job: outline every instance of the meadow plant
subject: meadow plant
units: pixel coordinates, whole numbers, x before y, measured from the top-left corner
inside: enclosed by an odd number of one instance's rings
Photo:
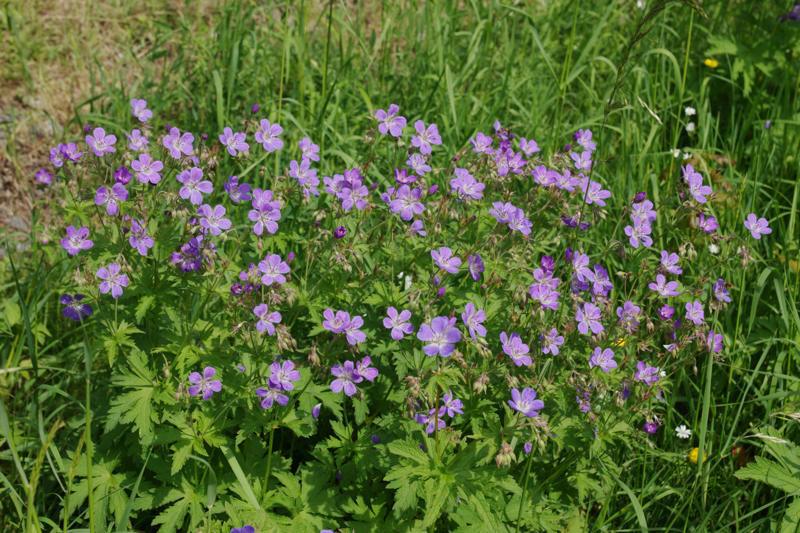
[[[583,128],[567,139],[536,139],[496,122],[461,146],[446,146],[436,125],[392,103],[377,111],[350,168],[334,168],[322,147],[252,105],[253,116],[208,137],[161,124],[144,99],[133,99],[126,129],[92,127],[83,141],[57,145],[35,180],[56,201],[53,233],[64,237],[48,246],[49,261],[67,260],[74,274],[53,298],[96,356],[86,382],[110,372],[109,409],[93,413],[94,458],[78,448],[62,458],[76,465],[61,514],[67,524],[88,499],[90,523],[103,530],[114,515],[146,529],[194,530],[207,520],[234,532],[286,528],[298,531],[381,523],[393,528],[451,528],[479,523],[531,530],[615,478],[620,467],[609,460],[605,449],[653,438],[673,391],[673,375],[710,357],[725,358],[728,341],[720,321],[738,290],[723,274],[748,267],[756,241],[770,239],[769,221],[753,212],[736,227],[721,227],[714,216],[715,193],[705,172],[688,161],[667,177],[656,199],[641,191],[627,198],[612,195],[614,176],[605,173],[601,140]],[[579,486],[575,494],[527,493],[527,486],[550,476],[566,476]],[[135,481],[136,504],[131,510],[112,495],[109,483],[130,488]],[[676,437],[691,439],[692,430],[681,424]],[[567,456],[573,458],[565,472],[557,466]]]

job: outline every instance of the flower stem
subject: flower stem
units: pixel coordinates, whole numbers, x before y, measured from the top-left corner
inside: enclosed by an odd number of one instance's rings
[[[93,473],[93,444],[91,434],[92,413],[91,412],[91,382],[92,356],[85,328],[83,328],[84,338],[85,368],[85,433],[86,455],[86,470],[89,522],[89,529],[90,533],[95,533],[94,514]]]
[[[530,454],[527,461],[527,464],[524,476],[523,487],[520,503],[518,509],[517,520],[516,533],[519,533],[520,529],[521,518],[521,514],[527,491],[528,482],[529,478],[529,474],[532,462],[532,454]]]
[[[273,424],[270,430],[268,449],[267,467],[264,481],[263,494],[266,495],[268,489],[268,485],[271,474],[272,461],[272,457],[274,438],[274,433],[275,427]]]

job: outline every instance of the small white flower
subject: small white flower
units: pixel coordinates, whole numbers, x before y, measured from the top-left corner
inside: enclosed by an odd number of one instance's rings
[[[682,159],[685,160],[689,159],[691,156],[691,154],[686,152],[685,151],[682,155]]]
[[[692,433],[691,429],[688,428],[683,424],[675,428],[676,436],[679,438],[684,439],[688,439],[691,437]]]
[[[688,122],[685,127],[686,131],[690,133],[695,131],[695,123],[693,122]]]
[[[645,9],[646,5],[645,1],[643,0],[637,0],[636,3],[637,8],[642,9],[642,10]]]
[[[696,109],[692,107],[688,106],[684,109],[686,117],[687,116],[692,116],[696,115]]]
[[[674,158],[678,159],[681,155],[681,153],[680,149],[676,148],[671,151],[671,152]]]
[[[661,370],[659,373],[659,374],[661,378],[665,378],[667,374],[666,373],[664,370]]]
[[[711,254],[716,255],[719,253],[720,249],[718,245],[714,243],[710,243],[712,244],[709,244],[708,249]]]

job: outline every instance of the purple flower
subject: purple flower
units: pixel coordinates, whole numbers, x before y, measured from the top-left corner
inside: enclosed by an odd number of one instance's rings
[[[713,233],[717,230],[719,226],[716,218],[712,216],[706,217],[705,213],[700,213],[697,219],[697,223],[698,227],[706,233],[709,234]]]
[[[484,264],[482,259],[479,254],[472,254],[467,257],[468,269],[469,272],[474,281],[480,281],[481,275],[484,271]]]
[[[399,106],[395,104],[390,104],[387,110],[380,109],[375,112],[374,116],[379,121],[378,128],[379,132],[383,135],[389,134],[397,139],[402,136],[402,132],[408,122],[405,117],[399,115]]]
[[[101,127],[93,129],[92,135],[85,136],[85,140],[96,156],[101,157],[108,153],[112,153],[116,151],[114,145],[117,139],[113,134],[106,134],[105,130]]]
[[[116,183],[122,184],[123,185],[127,185],[131,180],[132,175],[131,174],[127,167],[123,165],[119,167],[115,170],[113,175]]]
[[[654,209],[654,205],[650,200],[644,199],[642,201],[632,203],[632,212],[630,218],[635,225],[645,223],[650,224],[657,219],[657,213]]]
[[[682,270],[679,264],[679,258],[678,254],[669,252],[662,250],[660,254],[660,262],[661,266],[666,272],[671,274],[678,275],[682,274]]]
[[[321,403],[316,403],[312,408],[311,412],[312,416],[315,420],[319,418],[320,413],[322,405]]]
[[[74,321],[79,321],[92,315],[93,310],[89,305],[83,302],[85,296],[82,294],[69,295],[65,294],[60,297],[60,302],[64,307],[62,311],[63,316]]]
[[[180,159],[183,155],[190,156],[194,154],[193,144],[194,140],[194,136],[188,132],[181,133],[179,129],[175,127],[169,128],[169,133],[162,140],[162,145],[168,150],[171,157],[175,159]]]
[[[465,309],[461,316],[462,321],[467,328],[472,339],[476,339],[476,336],[485,337],[487,331],[483,324],[486,319],[485,311],[481,309],[477,309],[475,305],[470,302],[466,304]]]
[[[650,237],[652,230],[650,224],[646,221],[637,220],[632,227],[629,225],[624,228],[624,232],[629,238],[629,243],[633,248],[637,248],[642,245],[646,247],[652,246],[653,242],[652,238]]]
[[[422,220],[417,219],[412,222],[409,226],[409,231],[412,235],[426,237],[427,233],[424,227]]]
[[[248,216],[249,220],[255,223],[253,227],[253,232],[260,237],[265,230],[271,234],[277,233],[278,228],[277,221],[281,219],[280,203],[278,200],[274,200],[272,191],[268,190],[254,189],[253,194],[252,205],[254,209],[249,211]]]
[[[301,159],[305,159],[318,162],[320,159],[319,155],[319,151],[320,147],[316,144],[315,145],[309,137],[305,137],[299,141],[298,146],[301,151]]]
[[[530,441],[526,441],[523,446],[523,450],[526,455],[529,455],[532,451],[532,444]]]
[[[443,395],[442,401],[443,405],[440,409],[440,417],[445,414],[451,418],[454,418],[456,414],[463,414],[463,404],[461,400],[454,397],[452,391],[449,391]]]
[[[342,310],[334,312],[331,308],[326,308],[323,313],[323,328],[335,334],[339,334],[344,333],[346,328],[350,321],[350,314]]]
[[[599,367],[604,373],[608,373],[612,370],[618,367],[617,363],[614,358],[615,354],[610,348],[602,349],[596,346],[589,360],[589,368]]]
[[[416,135],[412,136],[411,141],[411,145],[417,148],[421,154],[427,155],[432,152],[432,145],[441,145],[442,141],[437,128],[436,124],[431,123],[427,128],[422,120],[417,120],[414,124]]]
[[[216,393],[222,391],[222,384],[220,380],[213,379],[217,372],[215,368],[207,365],[203,370],[202,376],[199,372],[193,372],[189,374],[188,380],[190,384],[187,392],[192,396],[202,395],[202,400],[208,400]]]
[[[275,254],[268,254],[264,259],[258,263],[258,270],[262,273],[261,282],[268,287],[274,283],[283,284],[287,281],[284,275],[290,272],[290,268],[287,263],[283,261],[279,255]]]
[[[690,193],[697,202],[702,204],[707,202],[706,196],[710,195],[713,189],[709,186],[703,185],[703,178],[701,174],[694,170],[691,164],[688,164],[682,168],[683,178],[689,187]]]
[[[715,299],[721,302],[726,303],[730,303],[732,300],[729,292],[726,286],[726,282],[723,278],[719,278],[713,285],[713,292]]]
[[[111,187],[102,186],[97,189],[95,197],[95,204],[99,206],[101,205],[105,205],[107,214],[115,217],[119,212],[119,204],[128,199],[128,192],[124,185],[120,183],[116,183]]]
[[[222,232],[231,228],[231,221],[223,216],[227,213],[225,207],[221,205],[217,205],[212,208],[209,204],[205,204],[198,208],[198,214],[200,218],[199,222],[201,227],[215,236],[219,236]]]
[[[534,168],[531,172],[535,182],[539,185],[545,187],[549,187],[555,183],[555,177],[558,176],[558,173],[549,169],[543,165],[539,165]]]
[[[645,383],[651,386],[660,380],[660,369],[657,367],[653,367],[642,361],[638,361],[635,373],[634,374],[634,380]]]
[[[250,525],[245,525],[240,528],[231,528],[230,533],[256,533],[256,532],[254,527]],[[254,104],[255,107],[258,104]]]
[[[130,134],[127,135],[128,141],[128,148],[135,152],[140,152],[144,151],[147,147],[149,143],[148,138],[138,129],[133,129]]]
[[[525,215],[522,209],[517,208],[511,212],[508,224],[509,228],[513,231],[518,231],[526,236],[530,235],[532,226],[531,222]]]
[[[412,189],[407,185],[402,185],[396,192],[395,198],[389,204],[391,211],[397,214],[405,221],[410,221],[416,216],[422,214],[425,209],[424,205],[420,200],[422,192],[419,188]]]
[[[121,266],[117,263],[112,263],[104,267],[99,268],[96,273],[97,277],[102,280],[99,285],[99,289],[102,294],[107,294],[110,292],[111,296],[115,299],[119,298],[123,293],[124,288],[128,286],[129,282],[128,276],[121,273]]]
[[[195,205],[200,205],[203,200],[203,195],[211,193],[213,190],[212,182],[208,180],[203,180],[203,171],[197,167],[193,167],[179,173],[175,179],[184,185],[179,190],[179,196]]]
[[[542,400],[537,399],[537,394],[535,390],[525,387],[521,393],[516,387],[511,390],[511,395],[512,399],[508,401],[509,406],[513,409],[530,418],[539,416],[539,411],[544,408],[544,404]]]
[[[584,195],[585,201],[587,205],[595,204],[603,207],[607,206],[605,200],[611,197],[611,192],[603,188],[601,184],[595,181],[586,178],[581,181],[580,185]],[[585,155],[587,152],[583,152]]]
[[[148,252],[154,245],[154,240],[147,232],[145,222],[135,219],[131,219],[131,228],[129,239],[129,243],[141,256],[147,256]]]
[[[230,176],[228,180],[224,185],[224,189],[227,193],[232,202],[236,204],[248,201],[250,201],[252,197],[250,193],[251,189],[250,185],[246,183],[239,183],[237,176]]]
[[[532,283],[529,288],[529,293],[532,299],[539,302],[543,309],[558,310],[560,293],[546,283]],[[554,281],[558,282],[557,277]]]
[[[60,144],[59,149],[61,156],[66,160],[70,162],[75,163],[80,159],[83,153],[79,151],[77,145],[74,143],[68,143],[64,144]]]
[[[649,420],[644,422],[642,428],[646,433],[651,434],[656,434],[660,426],[657,421],[651,421]]]
[[[59,144],[58,146],[50,149],[49,159],[52,165],[56,168],[61,168],[64,164],[64,158],[61,151],[61,147],[64,145]]]
[[[534,154],[540,152],[540,149],[536,141],[532,139],[529,140],[523,137],[521,137],[519,141],[519,145],[520,149],[526,156],[526,157],[530,157]]]
[[[147,122],[151,119],[153,115],[152,111],[147,108],[147,104],[146,100],[140,99],[131,99],[130,101],[131,111],[132,115],[138,120],[143,123]]]
[[[426,426],[425,430],[427,434],[431,434],[438,430],[444,429],[446,426],[446,422],[442,417],[437,415],[437,409],[431,409],[428,415],[421,413],[417,413],[414,418],[417,423]]]
[[[529,355],[529,346],[525,344],[517,333],[511,333],[510,337],[504,330],[500,335],[503,352],[510,357],[516,366],[529,366],[533,363],[532,359]]]
[[[34,176],[36,182],[40,184],[49,186],[52,182],[53,176],[50,172],[43,168],[39,168]]]
[[[670,320],[674,316],[675,308],[665,303],[659,310],[658,313],[659,318],[663,320]]]
[[[276,311],[270,311],[267,304],[262,303],[256,306],[253,310],[254,315],[258,318],[256,325],[256,330],[260,333],[266,332],[269,336],[273,336],[275,333],[275,324],[281,323],[281,314]]]
[[[432,170],[425,157],[425,156],[417,152],[413,152],[409,157],[406,163],[417,175],[423,176]]]
[[[356,371],[358,375],[370,382],[372,382],[376,379],[379,374],[379,372],[377,368],[371,366],[372,362],[370,356],[366,356],[357,363],[356,367]]]
[[[463,200],[478,200],[483,198],[483,191],[486,186],[482,183],[477,181],[466,169],[460,168],[454,170],[455,177],[450,180],[451,190],[457,194]]]
[[[560,335],[556,328],[553,328],[542,337],[542,352],[545,354],[558,355],[560,351],[559,347],[564,344],[564,337]]]
[[[718,353],[722,351],[724,343],[724,339],[722,334],[717,333],[713,330],[710,330],[707,336],[706,343],[707,349],[714,353]]]
[[[413,325],[409,322],[411,317],[411,312],[407,310],[404,310],[398,313],[397,309],[394,307],[389,307],[387,310],[387,316],[383,320],[384,327],[391,330],[391,337],[395,340],[401,340],[404,336],[412,333],[414,329]]]
[[[256,395],[262,399],[260,405],[262,409],[271,409],[275,403],[285,407],[288,404],[289,398],[286,394],[283,394],[282,389],[274,388],[258,388],[256,391]]]
[[[493,143],[492,137],[488,136],[481,132],[477,132],[474,138],[471,139],[470,142],[472,144],[474,152],[480,154],[484,153],[487,154],[491,154],[493,151],[492,147]]]
[[[318,188],[319,184],[319,179],[317,176],[317,171],[311,167],[311,161],[303,158],[299,164],[294,160],[290,161],[290,168],[288,173],[290,177],[294,178],[303,188],[304,196],[308,198],[312,195],[317,197],[319,194]]]
[[[460,266],[462,262],[460,258],[456,256],[453,256],[452,250],[447,247],[442,247],[430,252],[436,266],[443,270],[452,274],[458,273]]]
[[[619,324],[623,329],[629,333],[632,333],[638,329],[641,312],[641,308],[629,300],[624,302],[623,306],[617,307],[616,312],[619,320]]]
[[[489,213],[499,224],[507,224],[511,220],[511,216],[516,212],[517,209],[512,203],[494,202],[492,208]]]
[[[456,321],[455,317],[450,318],[442,316],[438,316],[433,319],[430,324],[426,323],[422,324],[417,334],[417,338],[422,341],[427,343],[423,348],[424,353],[429,356],[434,356],[438,354],[442,357],[449,357],[455,349],[455,344],[461,340],[461,332],[455,327]]]
[[[271,153],[282,149],[284,145],[283,140],[279,137],[283,132],[283,128],[277,123],[271,124],[269,120],[261,119],[259,128],[255,134],[255,138],[256,142],[260,143],[266,152]]]
[[[704,321],[704,311],[702,303],[697,300],[685,303],[686,315],[686,319],[698,326],[703,325]]]
[[[202,268],[204,257],[208,258],[212,256],[215,250],[214,245],[204,240],[203,236],[199,235],[190,239],[188,242],[182,245],[179,252],[174,252],[170,259],[171,264],[176,265],[184,272],[191,272],[200,270]]]
[[[579,307],[576,313],[576,320],[578,323],[578,329],[581,334],[588,335],[590,330],[594,334],[598,334],[605,330],[600,320],[601,318],[601,312],[598,307],[591,303],[588,302]]]
[[[246,134],[243,132],[236,132],[234,133],[230,127],[225,127],[223,130],[223,134],[219,135],[219,140],[231,156],[235,156],[240,153],[247,153],[249,149],[249,146],[246,142]]]
[[[587,151],[592,152],[596,149],[596,145],[592,139],[592,131],[588,129],[584,130],[580,129],[574,134],[575,141]]]
[[[362,316],[353,316],[345,325],[344,331],[347,342],[352,346],[365,342],[367,336],[359,329],[364,323]]]
[[[677,281],[671,281],[667,282],[665,276],[662,274],[657,274],[656,281],[648,284],[648,287],[663,297],[679,296],[680,292],[678,289],[679,285]]]
[[[339,393],[343,391],[348,396],[353,396],[357,391],[356,384],[363,382],[363,378],[357,371],[353,361],[345,361],[344,364],[340,364],[334,365],[331,369],[331,373],[335,378],[330,385],[331,390],[335,393]]]
[[[270,376],[267,382],[271,388],[278,389],[286,391],[290,391],[294,389],[294,382],[300,380],[301,376],[300,372],[295,369],[295,365],[291,360],[281,362],[275,361],[270,366]]]
[[[334,238],[339,239],[343,238],[346,234],[347,233],[347,229],[343,226],[337,226],[339,227],[335,228],[333,234]]]
[[[591,169],[592,163],[592,152],[587,150],[580,153],[572,152],[569,154],[574,164],[576,170],[583,171],[587,171]]]
[[[417,181],[418,177],[413,174],[409,174],[406,169],[395,168],[394,172],[395,174],[395,182],[399,185],[408,185],[412,184]]]
[[[744,223],[745,228],[750,231],[751,235],[754,239],[760,240],[761,236],[764,235],[771,234],[772,230],[769,226],[768,222],[764,217],[758,218],[755,213],[750,213],[745,220]]]
[[[61,245],[67,252],[71,256],[75,256],[81,251],[91,249],[94,243],[88,239],[89,235],[89,231],[88,227],[82,227],[77,229],[71,225],[66,228],[66,237],[60,241]]]

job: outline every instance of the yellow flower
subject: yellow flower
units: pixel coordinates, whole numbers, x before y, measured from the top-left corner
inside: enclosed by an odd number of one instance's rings
[[[699,457],[699,448],[695,447],[689,452],[688,457],[688,458],[692,463],[697,464]],[[704,461],[708,458],[708,454],[704,452],[703,457],[703,461]]]
[[[619,347],[624,347],[626,344],[627,340],[623,337],[624,338],[619,338],[614,341],[613,344],[614,346]]]
[[[716,69],[719,65],[719,61],[715,59],[711,58],[706,58],[704,61],[704,65],[712,69]]]

